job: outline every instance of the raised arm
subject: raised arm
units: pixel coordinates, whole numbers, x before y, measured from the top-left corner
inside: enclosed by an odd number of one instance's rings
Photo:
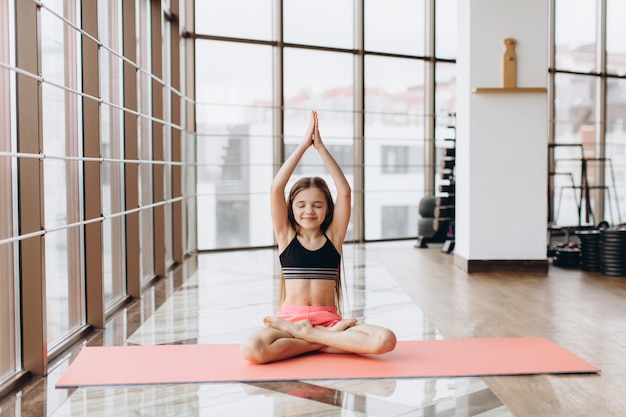
[[[287,203],[285,197],[285,188],[298,163],[306,151],[313,143],[313,139],[314,128],[317,118],[316,112],[312,112],[309,126],[301,142],[289,157],[285,161],[276,174],[272,182],[270,192],[270,204],[272,221],[277,242],[280,249],[286,247],[292,227],[288,219],[288,212]]]
[[[319,130],[317,114],[315,114],[315,119],[313,128],[313,145],[320,155],[334,182],[337,193],[333,215],[333,220],[326,232],[330,239],[336,246],[340,246],[344,241],[350,218],[351,212],[351,188],[341,168],[323,143]]]

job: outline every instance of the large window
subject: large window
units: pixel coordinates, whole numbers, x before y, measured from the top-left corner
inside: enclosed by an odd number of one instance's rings
[[[81,90],[80,71],[80,35],[76,29],[80,24],[80,3],[75,1],[65,2],[50,2],[47,7],[41,9],[42,51],[42,74],[45,81],[42,87],[43,123],[43,150],[46,157],[43,163],[44,177],[45,227],[50,230],[45,239],[46,266],[47,336],[49,346],[53,347],[85,324],[84,277],[82,258],[82,214],[80,177],[82,164],[78,160],[82,155],[81,97],[72,91]],[[67,25],[64,18],[75,26]]]
[[[626,29],[621,20],[626,14],[626,5],[623,1],[615,0],[607,0],[606,25],[606,58],[607,72],[620,78],[608,78],[606,84],[606,108],[605,153],[611,160],[606,166],[606,179],[605,183],[609,192],[606,196],[605,213],[604,217],[613,223],[626,222],[626,84],[626,46],[623,41],[626,35]]]
[[[164,277],[177,259],[182,261],[192,245],[184,245],[185,192],[182,172],[190,151],[183,153],[182,139],[195,137],[184,126],[193,125],[194,101],[187,96],[186,65],[179,51],[193,44],[170,30],[171,21],[185,26],[184,17],[190,13],[179,10],[180,2],[101,0],[86,3],[78,0],[45,0],[40,2],[0,0],[0,181],[0,392],[19,384],[22,375],[46,376],[49,363],[92,326],[104,328],[107,315],[130,296],[141,296],[141,286],[157,274]]]
[[[139,205],[147,208],[140,212],[140,238],[142,259],[141,270],[141,280],[144,284],[153,278],[155,273],[154,244],[154,214],[153,209],[149,208],[154,202],[153,197],[153,151],[153,143],[152,139],[153,127],[151,120],[153,95],[152,84],[152,73],[150,72],[152,56],[151,51],[151,2],[142,0],[137,3],[138,24],[137,29],[137,38],[140,43],[137,54],[137,63],[140,69],[138,73],[139,78],[138,85],[138,103],[140,116],[139,123],[138,156],[139,161],[149,161],[139,164]]]
[[[606,0],[606,47],[607,73],[614,74],[620,76],[626,76],[626,46],[623,41],[626,37],[626,28],[623,23],[623,19],[626,14],[626,3],[620,0]]]
[[[581,183],[585,177],[591,181],[595,164],[591,161],[587,164],[583,164],[584,158],[593,158],[596,154],[595,105],[596,101],[595,90],[595,78],[586,76],[566,74],[558,74],[555,78],[555,144],[551,152],[554,156],[555,220],[557,224],[566,225],[576,225],[579,221],[579,215],[582,223],[596,223],[591,217],[593,201],[583,194],[581,204]],[[590,206],[585,205],[588,200]]]
[[[556,12],[555,17],[555,45],[557,68],[582,72],[596,71],[597,19],[597,0],[554,0]]]
[[[353,13],[354,0],[319,0],[315,2],[314,7],[303,7],[301,0],[283,0],[283,15],[284,41],[290,43],[305,44],[349,49],[353,47],[353,26],[354,22]]]
[[[607,157],[605,165],[605,187],[606,192],[604,214],[604,218],[612,224],[618,224],[626,222],[626,108],[626,78],[615,79],[609,78],[606,85],[607,90],[606,95],[607,107],[605,135],[605,153]]]
[[[441,58],[454,59],[457,55],[457,25],[449,22],[457,22],[457,0],[437,0],[435,4],[436,11],[435,16],[435,49],[437,58]]]
[[[384,1],[370,0],[365,0],[364,5],[365,37],[365,50],[370,51],[417,56],[425,56],[425,42],[427,31],[425,24],[425,1],[407,0],[388,0]]]
[[[320,51],[312,51],[294,48],[285,49],[284,76],[285,116],[284,126],[285,138],[285,156],[301,142],[310,119],[310,109],[318,109],[320,132],[325,144],[341,167],[350,184],[353,185],[353,107],[352,87],[354,83],[353,78],[353,58],[351,54]],[[334,194],[335,189],[332,180],[319,155],[314,149],[310,148],[303,157],[299,169],[305,176],[319,176],[325,179]],[[298,178],[297,172],[286,186],[287,192]],[[351,239],[352,225],[349,225],[347,239]],[[266,190],[271,179],[265,184]]]
[[[271,180],[273,147],[272,106],[272,48],[264,45],[209,41],[198,41],[196,45],[197,103],[197,175],[198,249],[210,249],[226,247],[266,246],[272,243],[271,226],[269,222],[269,201],[267,191]]]
[[[204,0],[195,2],[195,29],[196,33],[251,39],[271,39],[273,35],[273,6],[274,0]],[[308,7],[300,7],[310,11]],[[205,77],[201,73],[198,78]]]
[[[454,111],[454,60],[456,52],[456,32],[450,21],[456,17],[454,0],[441,0],[441,7],[427,8],[424,0],[362,1],[322,1],[309,8],[294,0],[275,1],[276,9],[267,1],[248,2],[242,0],[231,3],[214,1],[200,2],[196,5],[196,86],[198,105],[198,249],[270,245],[273,241],[267,195],[273,173],[301,140],[307,126],[310,110],[318,110],[324,141],[345,172],[353,189],[353,215],[346,240],[373,240],[416,236],[415,216],[419,199],[435,187],[426,184],[425,170],[434,170],[434,163],[428,159],[434,146],[435,128],[427,123],[427,85],[431,85],[438,70],[429,58],[434,54],[426,41],[435,35],[428,14],[440,10],[441,39],[439,43],[444,71],[436,90],[442,94],[438,107],[445,109],[444,120]],[[318,155],[311,150],[305,154],[293,176],[318,175],[332,183]],[[233,212],[249,210],[235,225],[231,218]]]
[[[0,385],[17,372],[20,366],[18,349],[19,329],[16,325],[18,319],[17,286],[15,265],[16,261],[17,243],[11,239],[17,234],[13,216],[16,214],[15,199],[15,158],[11,155],[15,153],[15,114],[14,110],[15,84],[13,74],[7,67],[14,67],[15,63],[13,50],[15,38],[13,22],[13,14],[12,1],[2,0],[0,4],[0,22],[10,22],[2,25],[0,31],[0,88],[3,93],[0,97]]]
[[[100,49],[100,63],[101,67],[100,88],[103,103],[101,107],[101,153],[106,160],[101,166],[102,178],[102,212],[106,216],[122,212],[124,207],[123,152],[124,145],[122,99],[123,95],[122,84],[122,5],[120,0],[98,0],[99,36],[105,46]],[[109,306],[122,299],[126,294],[125,276],[124,235],[124,219],[120,216],[106,218],[103,222],[103,243],[105,304]]]
[[[420,199],[424,194],[424,168],[422,158],[416,155],[423,155],[427,144],[424,127],[425,118],[424,109],[424,61],[418,60],[372,56],[365,59],[365,189],[365,238],[369,240],[412,237],[416,234],[416,223],[408,216],[393,215],[393,227],[387,230],[385,217],[391,212],[383,208],[392,204],[396,213],[399,206],[417,208]],[[404,221],[402,228],[398,224]],[[406,153],[399,151],[404,148]]]
[[[595,225],[604,219],[612,224],[622,223],[626,218],[626,157],[623,150],[626,140],[623,127],[626,66],[626,50],[623,46],[624,29],[620,19],[625,11],[623,2],[611,0],[555,0],[555,52],[553,73],[554,91],[554,135],[551,147],[551,213],[550,222],[560,226],[583,225]]]
[[[383,145],[381,149],[381,174],[406,174],[412,171],[417,172],[421,164],[418,153],[419,148],[407,146],[393,146]]]

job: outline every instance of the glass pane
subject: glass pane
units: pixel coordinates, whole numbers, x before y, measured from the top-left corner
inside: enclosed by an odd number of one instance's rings
[[[626,16],[626,3],[622,0],[607,0],[607,18],[606,16],[607,25],[606,32],[607,72],[620,75],[626,75],[626,45],[623,40],[626,39],[626,27],[623,22],[624,16]]]
[[[555,0],[555,29],[556,69],[587,72],[596,70],[596,15],[597,0]]]
[[[425,0],[365,0],[364,6],[365,10],[365,50],[372,51],[423,56],[425,49]]]
[[[318,110],[320,131],[325,144],[344,172],[349,183],[353,185],[353,139],[354,135],[353,118],[354,105],[353,92],[353,58],[352,54],[292,49],[285,49],[284,85],[285,105],[285,158],[299,144],[308,126],[311,110]],[[326,180],[332,192],[335,192],[335,187],[319,155],[314,149],[310,148],[305,154],[286,188],[287,192],[300,176],[321,176]],[[346,236],[346,240],[352,239],[353,228],[351,223]]]
[[[138,133],[139,140],[138,147],[139,159],[143,161],[152,161],[152,122],[147,116],[152,114],[151,100],[152,80],[143,70],[139,74],[138,87],[138,103],[139,111],[142,115],[139,120]],[[141,282],[145,283],[154,277],[154,265],[153,212],[152,208],[145,208],[139,213],[140,223],[140,247],[141,269]],[[151,4],[147,1],[141,1],[138,6],[138,25],[137,54],[140,67],[150,73],[151,63],[151,39],[150,20]],[[139,193],[139,206],[150,206],[153,202],[153,178],[152,174],[153,164],[147,163],[140,163],[138,175]]]
[[[203,0],[195,2],[195,31],[200,34],[266,40],[272,40],[272,26],[274,21],[273,0]]]
[[[435,55],[439,58],[456,58],[457,52],[457,0],[436,0],[435,13],[436,13],[435,32]]]
[[[15,268],[17,253],[17,245],[13,243],[0,244],[0,385],[7,379],[16,373],[19,366],[17,349],[19,332],[16,325],[16,313],[19,309],[16,299],[17,291]],[[15,104],[14,97],[15,91],[14,74],[4,66],[0,66],[0,90],[4,92],[0,96],[0,153],[12,153],[14,149]],[[0,240],[12,238],[17,234],[17,230],[14,226],[14,203],[16,199],[14,195],[15,180],[14,175],[15,169],[14,158],[0,155]],[[9,22],[0,26],[0,62],[6,65],[14,66],[13,51],[15,38],[14,34],[12,2],[7,0],[0,0],[0,22]]]
[[[582,158],[593,158],[597,156],[596,147],[596,116],[595,112],[596,82],[596,77],[564,74],[555,74],[555,145],[553,149],[554,159],[553,175],[554,183],[554,216],[555,224],[569,226],[581,224],[594,224],[593,218],[587,218],[586,204],[588,200],[593,210],[593,195],[589,198],[581,197],[581,185],[585,176],[591,185],[594,181],[592,165],[583,170]]]
[[[606,154],[609,159],[606,166],[606,178],[605,182],[608,187],[608,192],[605,196],[605,214],[604,218],[612,224],[619,224],[626,221],[626,79],[609,79],[607,81],[607,108],[606,137]]]
[[[104,48],[100,48],[100,90],[103,101],[101,108],[101,155],[106,158],[121,160],[124,154],[122,111],[109,105],[109,103],[122,107],[122,61],[117,55]],[[103,250],[105,307],[110,305],[125,295],[125,254],[123,218],[116,217],[103,222]],[[102,194],[102,211],[105,216],[124,211],[124,187],[123,164],[118,162],[105,162],[101,164]],[[119,53],[122,49],[122,39],[121,32],[122,20],[120,0],[98,0],[99,38],[107,47]]]
[[[83,293],[81,283],[68,279],[71,273],[71,266],[67,260],[72,241],[77,237],[76,233],[58,231],[46,234],[45,258],[46,264],[46,300],[47,340],[49,349],[61,342],[84,323]]]
[[[366,103],[365,128],[365,240],[373,240],[385,238],[397,238],[417,236],[418,203],[424,192],[423,156],[424,152],[424,109],[423,105],[424,63],[418,60],[377,57],[366,57],[365,78]]]
[[[63,5],[64,7],[63,0],[46,0],[45,5],[46,8],[51,10],[55,13],[62,16],[64,15],[64,12]]]
[[[174,263],[173,242],[173,208],[172,204],[167,204],[163,207],[164,213],[164,232],[165,264],[167,268],[171,267]],[[162,90],[163,94],[163,119],[167,122],[172,122],[172,77],[171,70],[173,66],[179,66],[179,63],[165,62],[163,66],[163,79],[166,83]],[[166,161],[172,161],[172,128],[164,123],[163,128],[163,159]],[[172,198],[172,165],[166,163],[163,167],[163,185],[164,199],[168,200]],[[163,48],[165,56],[172,56],[172,31],[171,22],[164,20]]]
[[[454,121],[450,119],[450,115],[456,114],[456,64],[439,62],[436,63],[435,82],[435,101],[436,129],[435,134],[438,139],[443,139],[449,137],[449,133],[447,129]]]
[[[45,227],[49,230],[56,227],[62,227],[82,220],[80,179],[81,175],[81,162],[54,158],[81,157],[81,97],[44,83],[42,87],[43,112],[43,150],[47,157],[44,161],[44,183]],[[52,348],[85,323],[84,302],[84,275],[82,269],[82,244],[80,226],[47,233],[45,243],[48,348]],[[63,21],[43,8],[41,12],[42,50],[42,66],[45,80],[50,80],[73,89],[80,89],[81,82],[79,75],[80,50],[78,33]],[[66,6],[63,11],[67,19],[73,22],[77,21],[78,7]]]
[[[198,249],[272,245],[273,235],[270,222],[268,190],[273,171],[271,162],[273,157],[272,116],[272,48],[266,46],[241,44],[226,42],[196,41],[196,74],[202,74],[196,81],[197,115],[197,173]]]
[[[283,6],[284,42],[292,43],[316,45],[350,49],[354,48],[353,33],[353,0],[319,0],[305,6],[301,0],[284,0]]]
[[[187,197],[184,203],[184,214],[183,218],[185,235],[185,253],[197,251],[198,218],[197,213],[198,204],[197,197],[197,174],[196,165],[198,156],[196,151],[197,147],[197,136],[195,132],[191,132],[187,130],[183,134],[184,155],[183,159],[188,163],[183,168],[184,188],[184,192]]]

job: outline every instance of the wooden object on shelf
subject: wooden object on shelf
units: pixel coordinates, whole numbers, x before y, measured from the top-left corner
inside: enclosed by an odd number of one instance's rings
[[[503,59],[503,88],[517,88],[516,73],[516,63],[517,65],[516,57],[515,48],[517,41],[512,38],[505,38],[504,43],[506,48]]]
[[[517,59],[515,49],[517,42],[514,38],[505,38],[504,43],[506,48],[503,58],[503,87],[479,87],[472,89],[472,93],[542,93],[548,90],[544,87],[517,87]]]

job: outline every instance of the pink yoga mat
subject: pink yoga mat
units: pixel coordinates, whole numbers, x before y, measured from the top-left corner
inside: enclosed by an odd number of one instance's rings
[[[238,344],[173,345],[93,347],[84,348],[56,384],[57,389],[85,386],[164,384],[183,383],[275,381],[299,380],[440,377],[449,377],[565,373],[596,373],[599,369],[570,352],[543,338],[470,338],[464,339],[413,341],[399,341],[394,351],[381,355],[363,355],[318,353],[263,365],[250,364],[241,357]]]

